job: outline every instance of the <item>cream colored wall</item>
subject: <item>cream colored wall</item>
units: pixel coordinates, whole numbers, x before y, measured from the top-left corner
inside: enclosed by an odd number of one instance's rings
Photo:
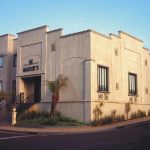
[[[99,102],[104,102],[103,111],[103,115],[110,114],[115,109],[117,110],[117,114],[125,114],[125,103],[129,102],[132,97],[133,103],[131,106],[131,113],[141,109],[148,111],[150,108],[149,104],[150,90],[150,64],[149,60],[150,56],[148,51],[143,48],[143,42],[128,35],[120,31],[118,36],[114,35],[108,36],[103,35],[92,30],[88,30],[83,32],[62,36],[62,29],[51,31],[49,31],[45,25],[44,27],[24,32],[18,34],[18,37],[15,41],[13,36],[0,37],[0,48],[3,47],[0,51],[9,53],[9,60],[3,60],[9,70],[0,69],[0,79],[4,80],[5,84],[4,88],[10,91],[12,79],[15,79],[15,74],[12,70],[13,54],[17,53],[17,94],[24,91],[26,97],[29,93],[25,92],[25,87],[33,89],[32,85],[26,83],[25,85],[22,77],[41,75],[41,96],[42,100],[40,104],[37,105],[37,109],[50,111],[51,94],[45,83],[46,80],[54,81],[59,74],[62,74],[68,77],[68,86],[60,91],[60,103],[56,109],[66,115],[82,121],[89,122],[93,117],[93,110]],[[97,66],[99,65],[105,66],[109,68],[109,93],[97,93]],[[128,72],[136,73],[138,78],[138,96],[134,97],[128,96]],[[30,72],[22,72],[22,68],[24,64],[27,64],[30,58],[34,59],[34,62],[38,62],[40,68],[38,71]],[[51,51],[51,44],[56,44],[56,51]],[[145,60],[147,60],[147,66],[145,66]],[[119,89],[115,88],[118,83]],[[148,93],[146,93],[146,88],[148,88]],[[136,97],[137,102],[133,101]],[[114,53],[117,49],[117,55]],[[5,77],[1,74],[7,75]],[[9,77],[11,73],[12,78]]]
[[[29,76],[40,75],[41,77],[41,87],[42,85],[41,92],[41,99],[43,100],[45,97],[46,90],[45,86],[47,85],[43,85],[44,82],[46,78],[46,68],[47,58],[46,60],[47,52],[47,37],[46,33],[48,30],[48,29],[45,25],[44,27],[36,29],[37,30],[32,30],[18,34],[17,45],[17,84],[17,94],[21,93],[19,92],[24,92],[24,83],[21,79],[21,77],[25,76]],[[24,64],[29,62],[27,61],[32,58],[33,60],[33,62],[37,62],[39,66],[39,70],[35,71],[25,72],[22,71],[23,65],[26,65]]]
[[[47,51],[46,60],[47,58],[46,67],[46,79],[44,80],[50,81],[54,81],[59,74],[61,74],[61,53],[60,40],[60,36],[61,36],[63,31],[61,30],[63,29],[60,29],[56,31],[47,32]],[[45,98],[42,100],[47,102],[50,101],[51,101],[51,93],[45,83],[43,83],[43,87],[44,85],[46,89]],[[54,51],[51,50],[51,44],[55,44],[56,46],[56,50]]]
[[[2,86],[2,90],[7,93],[8,97],[9,96],[11,95],[12,85],[12,70],[13,54],[13,39],[16,38],[12,35],[7,34],[7,35],[0,36],[0,53],[3,54],[4,54],[3,57],[3,68],[0,68],[0,81],[1,79],[3,83]]]
[[[86,33],[80,34],[72,36],[64,37],[61,38],[61,72],[63,75],[68,77],[68,87],[63,90],[62,91],[63,94],[61,94],[61,101],[84,101],[85,99],[85,61],[88,59],[90,59],[90,33],[88,32]]]
[[[111,113],[111,111],[116,110],[118,114],[125,114],[125,103],[130,102],[131,98],[133,103],[131,106],[131,110],[130,114],[140,109],[146,111],[150,110],[150,106],[144,104],[149,104],[149,97],[150,95],[145,92],[146,87],[150,88],[149,85],[149,75],[150,71],[149,64],[149,52],[143,49],[143,42],[132,37],[124,33],[120,32],[118,36],[114,35],[107,37],[95,33],[91,33],[91,58],[94,60],[92,64],[93,80],[91,80],[91,98],[92,102],[91,111],[91,119],[95,118],[93,117],[93,111],[96,105],[100,102],[104,102],[103,111],[103,115],[107,115]],[[97,65],[105,66],[109,68],[109,93],[97,93]],[[138,96],[128,96],[128,74],[129,72],[137,74],[137,80]],[[116,89],[116,82],[119,86],[119,89]],[[115,50],[119,51],[117,55],[115,55]],[[145,59],[146,59],[148,63],[145,67]],[[107,96],[108,100],[105,100],[105,96]],[[101,98],[98,98],[98,95],[101,95]]]

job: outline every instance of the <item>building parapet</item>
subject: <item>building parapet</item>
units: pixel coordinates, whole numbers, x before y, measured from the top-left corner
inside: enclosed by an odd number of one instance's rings
[[[64,28],[60,28],[53,30],[45,32],[47,33],[47,34],[55,32],[62,31],[63,29]]]
[[[16,33],[18,34],[21,34],[33,31],[45,28],[48,28],[48,26],[46,25],[42,26],[35,28],[24,31]]]
[[[89,32],[91,32],[95,34],[99,35],[108,39],[110,39],[112,38],[108,36],[96,31],[92,29],[90,29],[82,31],[69,34],[61,36],[61,38],[64,38],[72,36],[81,34]]]
[[[61,38],[64,38],[72,36],[81,34],[85,33],[90,32],[90,29],[82,31],[69,34],[63,35],[62,34]]]
[[[120,33],[124,34],[134,39],[135,40],[136,40],[143,43],[143,41],[139,39],[134,36],[127,33],[123,31],[119,31],[118,30],[119,34],[120,37]]]
[[[3,34],[5,35],[0,35],[0,38],[6,36],[11,36],[15,37],[15,35],[9,34]]]
[[[111,33],[108,35],[113,36],[120,39],[120,37],[118,35]]]
[[[149,51],[150,53],[150,49],[143,47],[143,49]]]

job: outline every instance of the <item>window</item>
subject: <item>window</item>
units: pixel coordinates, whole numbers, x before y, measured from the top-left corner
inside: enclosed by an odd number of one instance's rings
[[[107,92],[108,92],[108,68],[107,67],[99,66],[98,67],[98,91]]]
[[[16,93],[16,80],[13,80],[12,87],[12,94],[15,95]]]
[[[3,68],[3,56],[0,56],[0,68]]]
[[[56,45],[55,44],[51,44],[51,51],[55,51],[56,49]]]
[[[32,65],[33,63],[33,59],[29,59],[29,65]]]
[[[17,55],[15,54],[13,58],[13,66],[16,67],[17,65]]]
[[[0,92],[2,92],[2,81],[0,81]]]
[[[137,75],[135,74],[129,73],[129,95],[137,95]]]

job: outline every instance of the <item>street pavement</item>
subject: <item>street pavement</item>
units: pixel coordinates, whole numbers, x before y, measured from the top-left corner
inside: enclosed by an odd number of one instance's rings
[[[89,150],[149,150],[150,148],[150,121],[144,121],[146,122],[141,122],[137,124],[132,124],[128,126],[119,126],[111,130],[92,132],[72,134],[68,132],[49,133],[48,132],[42,133],[43,132],[35,133],[29,132],[31,133],[24,132],[0,131],[0,150],[36,150]]]

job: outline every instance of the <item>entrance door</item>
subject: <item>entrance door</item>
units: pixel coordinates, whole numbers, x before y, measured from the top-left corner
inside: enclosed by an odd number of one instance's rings
[[[23,78],[24,84],[24,88],[25,98],[26,98],[31,95],[35,96],[34,97],[33,100],[34,98],[34,103],[37,103],[41,101],[41,76],[35,76],[33,77],[29,77]]]
[[[36,103],[41,101],[41,76],[39,77],[34,77],[34,102]]]

